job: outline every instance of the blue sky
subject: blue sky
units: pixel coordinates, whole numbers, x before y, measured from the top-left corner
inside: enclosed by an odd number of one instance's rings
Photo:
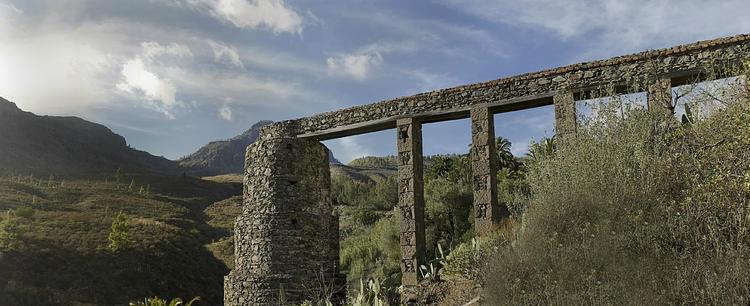
[[[344,1],[250,0],[70,0],[0,0],[0,95],[18,104],[20,108],[44,115],[73,115],[104,124],[125,137],[131,146],[173,159],[191,153],[208,141],[229,138],[244,131],[259,120],[284,120],[415,93],[496,78],[698,40],[750,32],[750,2],[745,0],[703,1],[525,0]],[[515,154],[523,154],[530,140],[553,134],[553,110],[549,107],[495,116],[496,134],[512,140]],[[425,153],[465,153],[470,138],[468,120],[428,124],[424,129]],[[396,152],[392,130],[325,142],[344,162],[361,155],[384,155]]]

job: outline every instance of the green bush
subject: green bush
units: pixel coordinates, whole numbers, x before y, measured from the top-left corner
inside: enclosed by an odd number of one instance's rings
[[[113,252],[117,252],[121,250],[129,248],[132,244],[132,240],[130,236],[130,226],[128,221],[126,217],[121,210],[117,215],[112,221],[111,230],[108,237],[109,243],[108,248]]]
[[[444,276],[459,276],[468,279],[475,280],[479,278],[485,260],[498,252],[502,247],[506,247],[512,238],[513,225],[509,225],[508,227],[496,230],[489,235],[478,238],[473,238],[468,242],[459,245],[451,251],[446,257],[440,274]]]
[[[15,216],[27,219],[32,219],[36,211],[31,207],[26,206],[17,207],[14,211]]]
[[[738,102],[722,101],[723,107],[688,125],[680,125],[673,119],[638,110],[618,112],[616,103],[598,110],[596,118],[580,128],[574,141],[558,141],[556,154],[537,160],[529,165],[528,181],[531,195],[516,238],[482,266],[488,303],[495,305],[554,304],[657,305],[674,304],[709,305],[747,304],[750,293],[750,164],[750,102],[746,99]]]
[[[425,233],[427,249],[428,254],[436,254],[438,244],[449,248],[468,240],[473,235],[472,194],[471,186],[465,185],[460,185],[449,181],[443,178],[435,178],[428,181],[425,186],[425,210],[426,214],[425,223]]]
[[[17,250],[20,246],[20,223],[18,219],[12,210],[6,212],[4,217],[0,221],[0,251],[5,252],[13,251]]]
[[[341,242],[340,263],[343,270],[347,272],[347,278],[352,279],[375,278],[383,281],[385,287],[394,288],[400,284],[400,266],[399,227],[398,222],[394,216],[390,216],[381,219],[374,224],[359,229],[349,237]]]

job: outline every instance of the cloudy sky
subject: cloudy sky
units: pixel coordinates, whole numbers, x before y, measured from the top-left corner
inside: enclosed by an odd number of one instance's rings
[[[704,39],[750,32],[749,0],[676,0],[672,1],[622,0],[427,0],[421,1],[321,0],[0,0],[0,96],[17,103],[22,109],[45,115],[72,115],[103,124],[127,138],[131,146],[174,159],[189,154],[208,141],[229,138],[245,130],[258,120],[283,120],[414,93],[487,80],[564,65]],[[496,134],[511,139],[515,154],[523,154],[530,140],[553,134],[553,111],[549,107],[496,116]],[[358,156],[393,154],[396,146],[392,130],[325,142],[344,162]],[[425,153],[465,153],[470,131],[467,120],[425,125]]]

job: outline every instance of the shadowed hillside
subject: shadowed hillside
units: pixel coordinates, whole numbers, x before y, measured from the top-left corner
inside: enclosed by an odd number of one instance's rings
[[[32,113],[22,111],[12,102],[0,98],[0,173],[10,173],[15,172],[45,174],[56,173],[79,174],[112,173],[119,168],[128,172],[147,172],[170,173],[176,172],[176,165],[170,160],[131,148],[123,137],[114,133],[105,126],[87,121],[77,117],[38,116]]]

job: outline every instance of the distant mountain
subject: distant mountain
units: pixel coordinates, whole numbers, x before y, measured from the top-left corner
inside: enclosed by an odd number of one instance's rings
[[[261,129],[265,126],[274,122],[264,120],[256,123],[249,129],[243,133],[228,140],[213,141],[199,149],[195,152],[177,161],[184,171],[192,175],[207,176],[236,173],[243,173],[245,162],[245,158],[246,148],[253,143],[259,138]],[[340,164],[340,163],[329,150],[330,160],[332,164]]]
[[[259,121],[246,131],[239,135],[227,140],[214,141],[209,143],[188,156],[177,161],[182,168],[187,172],[193,175],[215,175],[231,173],[242,173],[244,168],[245,152],[247,147],[258,139],[260,135],[261,128],[273,122],[271,121]]]
[[[40,116],[23,111],[10,101],[0,98],[0,173],[17,172],[27,174],[103,174],[114,174],[117,168],[122,168],[122,172],[144,172],[177,173],[177,165],[173,161],[131,148],[123,137],[113,132],[105,126],[87,121],[77,117]]]

